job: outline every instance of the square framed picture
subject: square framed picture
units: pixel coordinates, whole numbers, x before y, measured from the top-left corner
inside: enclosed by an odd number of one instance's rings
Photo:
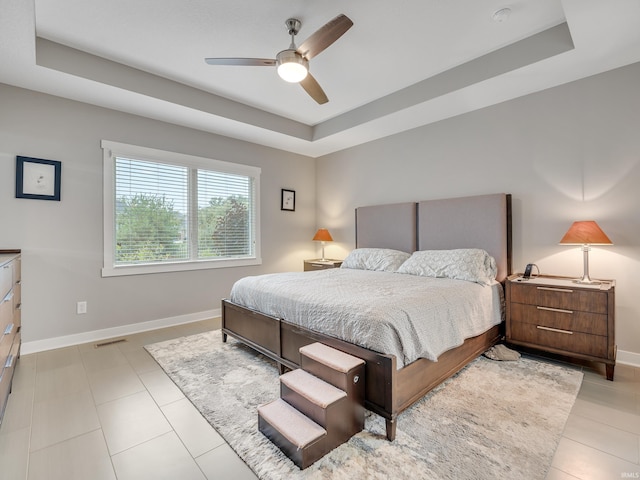
[[[283,189],[281,191],[281,210],[290,211],[295,211],[295,190]]]
[[[16,156],[16,198],[24,198],[31,199],[60,201],[61,173],[61,161],[56,161],[20,156]]]

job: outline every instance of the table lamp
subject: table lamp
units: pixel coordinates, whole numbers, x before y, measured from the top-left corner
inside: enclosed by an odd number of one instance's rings
[[[327,260],[325,258],[325,253],[324,249],[325,245],[325,242],[329,241],[333,241],[333,239],[331,235],[328,230],[324,228],[319,228],[321,229],[318,229],[314,237],[313,236],[313,241],[320,241],[322,244],[322,256],[321,261]]]
[[[611,241],[598,225],[595,221],[575,221],[561,240],[559,244],[578,245],[582,245],[584,266],[583,278],[574,280],[575,283],[596,285],[601,283],[600,281],[592,280],[589,275],[588,254],[591,245],[613,245]]]

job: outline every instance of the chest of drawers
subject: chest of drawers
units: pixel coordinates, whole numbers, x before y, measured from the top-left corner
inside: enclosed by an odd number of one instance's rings
[[[570,278],[562,277],[541,276],[527,281],[522,281],[519,275],[513,275],[506,280],[506,339],[508,343],[530,347],[576,358],[604,362],[608,379],[613,381],[616,354],[615,337],[615,281],[607,281],[599,285],[585,285],[573,283]]]
[[[16,362],[19,356],[21,341],[21,268],[19,251],[12,251],[0,250],[0,423],[3,416],[8,396],[10,392]]]
[[[323,270],[325,269],[338,268],[341,266],[342,262],[341,260],[323,260],[318,259],[314,260],[304,260],[304,271]]]

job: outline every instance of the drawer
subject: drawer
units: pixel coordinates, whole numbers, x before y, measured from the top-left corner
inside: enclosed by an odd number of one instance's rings
[[[4,329],[8,324],[12,323],[14,312],[13,295],[10,293],[1,300],[0,301],[0,335],[4,330]]]
[[[17,308],[21,303],[21,282],[18,282],[14,284],[13,291],[13,303],[15,308]]]
[[[21,257],[17,257],[12,263],[13,267],[13,283],[17,283],[21,281]]]
[[[0,367],[0,420],[2,419],[6,405],[7,398],[9,394],[10,390],[13,370],[12,368],[5,368],[3,363]]]
[[[0,363],[0,419],[1,421],[6,405],[7,398],[9,394],[17,360],[19,356],[20,342],[20,335],[18,334],[14,338],[13,346],[10,351],[10,358]]]
[[[539,345],[543,350],[546,347],[557,349],[569,353],[577,353],[602,358],[607,358],[607,337],[577,332],[568,333],[542,329],[537,325],[529,323],[519,322],[512,322],[511,327],[511,340],[533,345]]]
[[[12,288],[14,282],[13,277],[13,262],[10,262],[0,266],[0,298],[4,298]]]
[[[304,260],[304,271],[324,270],[325,269],[340,268],[342,261],[333,260],[327,261],[322,261],[320,260],[316,261]]]
[[[16,326],[18,329],[21,325],[21,306],[18,305],[14,310],[13,317],[13,322]]]
[[[607,315],[579,311],[556,309],[533,305],[527,305],[516,303],[511,303],[511,322],[520,322],[576,332],[586,333],[595,335],[606,336],[608,333],[608,319]]]
[[[553,308],[604,314],[608,314],[608,300],[606,292],[597,290],[588,290],[576,288],[558,287],[551,286],[515,284],[511,283],[511,302],[526,304],[543,306]]]
[[[0,367],[4,365],[4,361],[10,353],[16,331],[16,327],[11,323],[5,328],[11,331],[6,335],[4,327],[0,333]]]

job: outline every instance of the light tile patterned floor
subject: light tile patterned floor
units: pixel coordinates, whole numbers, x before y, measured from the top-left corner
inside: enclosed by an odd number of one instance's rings
[[[127,341],[97,348],[92,344],[70,347],[22,357],[17,366],[13,389],[0,431],[0,465],[2,478],[8,480],[142,480],[179,479],[183,480],[252,479],[257,478],[175,386],[142,347],[147,344],[218,328],[220,319],[206,321],[128,336]],[[585,378],[548,475],[548,480],[640,478],[640,369],[617,365],[615,382],[605,381],[602,369],[583,367]]]

